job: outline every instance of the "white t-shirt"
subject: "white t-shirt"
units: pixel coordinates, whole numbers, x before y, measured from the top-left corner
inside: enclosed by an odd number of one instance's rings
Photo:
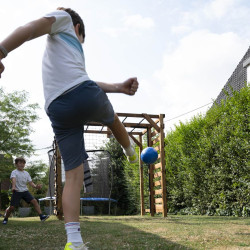
[[[88,76],[85,69],[85,61],[84,54],[81,43],[79,41],[76,35],[71,17],[68,13],[62,10],[57,10],[46,15],[43,17],[55,17],[56,21],[52,25],[51,31],[47,38],[47,43],[43,58],[42,68],[43,84],[45,100],[45,110],[47,110],[51,102],[67,90],[82,82],[89,80]]]
[[[32,180],[29,173],[26,171],[25,170],[21,171],[17,169],[15,170],[13,170],[10,177],[11,180],[14,176],[16,179],[16,186],[17,192],[23,192],[28,190],[27,185],[27,183],[31,182]]]

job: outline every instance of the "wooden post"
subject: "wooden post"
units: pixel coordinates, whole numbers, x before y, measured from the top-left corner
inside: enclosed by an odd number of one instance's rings
[[[154,176],[153,169],[153,165],[151,164],[149,164],[149,186],[150,192],[149,190],[150,196],[150,212],[151,216],[154,216],[155,215],[155,211],[154,194],[154,184],[153,180]],[[148,146],[151,147],[152,145],[152,139],[151,128],[149,128],[148,131],[147,136],[148,136],[147,140],[148,138]]]
[[[167,206],[166,189],[166,170],[165,165],[166,167],[165,156],[165,145],[164,140],[165,136],[164,131],[164,119],[163,121],[164,115],[162,114],[161,113],[159,117],[160,123],[160,153],[161,171],[161,176],[162,194],[162,203],[163,217],[166,217],[167,215]]]
[[[58,146],[56,142],[56,171],[55,175],[56,181],[56,186],[55,190],[56,194],[56,215],[59,220],[61,220],[63,219],[63,215],[62,198],[62,179],[61,162],[61,155]]]
[[[145,215],[145,211],[144,198],[144,186],[143,169],[143,165],[140,155],[141,157],[142,148],[143,150],[142,145],[142,137],[140,134],[139,139],[139,141],[141,145],[139,148],[139,160],[140,176],[140,190],[141,206],[141,216]]]

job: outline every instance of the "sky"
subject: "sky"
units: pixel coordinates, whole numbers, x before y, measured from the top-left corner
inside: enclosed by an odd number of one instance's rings
[[[246,0],[121,0],[49,0],[37,1],[31,0],[1,1],[0,16],[0,42],[16,28],[28,22],[41,17],[59,7],[69,7],[77,11],[84,21],[86,29],[86,40],[83,46],[85,56],[87,73],[92,80],[110,83],[123,81],[130,77],[137,77],[140,85],[137,93],[133,97],[120,94],[108,94],[109,98],[116,112],[133,113],[165,114],[165,128],[167,133],[181,122],[186,122],[195,115],[205,113],[219,94],[239,62],[246,52],[250,44],[249,14],[250,10],[250,1]],[[51,146],[53,139],[53,133],[48,119],[44,110],[44,102],[41,71],[41,66],[46,36],[25,43],[17,49],[11,52],[3,62],[6,68],[0,80],[0,86],[7,92],[26,90],[29,94],[29,103],[38,103],[40,107],[38,114],[40,118],[32,127],[34,131],[31,135],[31,139],[37,150],[31,160],[40,160],[47,161],[47,147]]]

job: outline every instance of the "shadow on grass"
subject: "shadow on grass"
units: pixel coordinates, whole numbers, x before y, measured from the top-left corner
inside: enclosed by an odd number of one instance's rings
[[[187,249],[185,250],[192,249],[183,245],[169,240],[159,234],[157,226],[152,226],[151,231],[148,227],[144,232],[143,228],[142,219],[131,219],[131,223],[140,223],[136,226],[125,225],[123,221],[129,222],[129,217],[128,221],[125,216],[123,219],[107,219],[104,221],[98,220],[98,218],[90,219],[84,218],[84,222],[82,226],[82,230],[84,233],[84,242],[90,242],[88,245],[89,249],[132,249],[130,250],[139,249],[167,249]],[[180,239],[179,235],[176,237]],[[142,228],[141,230],[138,228]],[[153,233],[147,232],[149,231]]]
[[[157,231],[157,227],[152,227],[152,233],[139,228],[138,227],[146,225],[139,224],[135,227],[125,224],[126,220],[125,216],[122,221],[111,218],[107,221],[105,217],[98,218],[98,217],[93,218],[87,217],[85,218],[81,218],[81,230],[85,242],[89,242],[88,245],[89,249],[129,249],[133,250],[140,249],[172,249],[192,249],[166,239],[161,236]],[[41,224],[38,218],[34,218],[24,219],[20,218],[10,219],[8,225],[0,225],[0,249],[16,249],[20,250],[25,249],[48,249],[53,250],[64,249],[66,238],[63,220],[59,221],[54,217]],[[133,223],[137,223],[136,219]]]

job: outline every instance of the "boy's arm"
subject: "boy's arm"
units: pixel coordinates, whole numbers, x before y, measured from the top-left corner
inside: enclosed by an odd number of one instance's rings
[[[38,185],[34,184],[31,180],[31,182],[29,182],[29,185],[34,188],[36,189],[40,189],[42,186],[41,184],[36,184]]]
[[[110,84],[102,82],[96,82],[99,87],[106,93],[123,93],[129,95],[134,95],[138,88],[139,84],[136,77],[132,78],[130,78],[125,81],[121,83],[116,83]]]
[[[16,178],[14,177],[10,180],[12,180],[12,192],[16,191]]]
[[[0,43],[0,76],[1,78],[1,74],[4,70],[4,66],[1,61],[1,59],[5,58],[7,54],[21,45],[25,42],[41,36],[49,33],[51,29],[52,24],[56,21],[55,17],[50,17],[48,18],[41,18],[28,23],[25,25],[18,28],[12,33],[4,40]]]

